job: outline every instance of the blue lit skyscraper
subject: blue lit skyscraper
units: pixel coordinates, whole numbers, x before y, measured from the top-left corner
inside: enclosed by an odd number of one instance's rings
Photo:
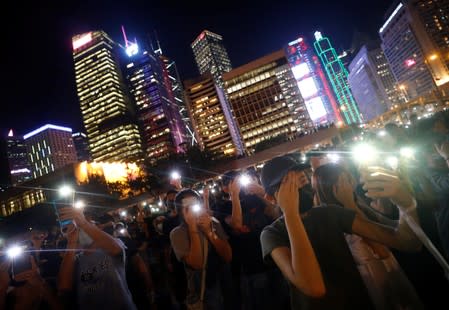
[[[182,151],[182,145],[186,140],[185,124],[182,121],[178,106],[175,100],[168,71],[166,70],[161,58],[150,50],[140,49],[139,45],[135,42],[128,42],[125,35],[126,50],[127,58],[124,70],[130,91],[135,101],[137,117],[141,128],[141,133],[145,157],[153,164],[159,159],[166,158],[171,154]]]
[[[343,118],[346,124],[358,123],[362,122],[358,108],[350,89],[348,81],[348,72],[339,58],[335,50],[327,37],[323,37],[321,33],[317,31],[315,34],[315,40],[314,45],[316,52],[319,57],[324,68],[328,79],[331,85],[337,101],[338,101],[340,111],[343,115]]]

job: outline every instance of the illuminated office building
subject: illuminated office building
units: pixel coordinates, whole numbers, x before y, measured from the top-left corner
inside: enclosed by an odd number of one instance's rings
[[[137,117],[140,123],[145,157],[152,163],[162,158],[166,158],[170,155],[182,151],[182,144],[186,141],[185,131],[185,127],[179,112],[179,107],[174,96],[172,89],[172,85],[169,74],[161,58],[154,53],[147,50],[141,50],[136,42],[126,42],[126,49],[128,57],[124,70],[131,94],[133,95],[136,105]]]
[[[382,114],[394,106],[396,96],[395,81],[388,64],[379,45],[375,44],[368,44],[363,46],[352,61],[348,68],[350,72],[348,78],[351,90],[365,121],[368,121]]]
[[[72,134],[72,137],[77,156],[77,160],[80,162],[85,161],[90,161],[91,157],[89,147],[87,136],[85,133],[81,132],[77,132]]]
[[[436,85],[439,86],[449,82],[449,1],[445,0],[413,0],[406,2],[406,5],[411,17],[411,26],[416,37],[423,51],[427,64],[434,79]]]
[[[232,66],[228,54],[224,45],[222,36],[207,30],[204,30],[194,41],[191,45],[197,65],[200,74],[210,73],[213,77],[216,84],[222,87],[223,83],[221,77],[223,73],[228,72],[232,69]]]
[[[347,78],[348,77],[348,73],[342,62],[339,58],[335,50],[327,37],[323,37],[321,33],[317,31],[315,34],[315,40],[314,44],[315,50],[325,70],[327,78],[331,85],[336,99],[338,103],[339,110],[343,117],[343,121],[347,124],[357,123],[361,123],[362,121],[357,105],[352,95]]]
[[[47,124],[29,133],[24,135],[24,138],[28,154],[33,178],[40,177],[77,161],[76,151],[73,142],[71,128]]]
[[[292,137],[304,130],[310,129],[313,125],[299,92],[296,81],[290,68],[284,50],[280,50],[227,72],[223,76],[226,92],[233,114],[237,122],[245,149],[247,153],[253,153],[255,145],[265,140],[281,135]]]
[[[32,179],[32,175],[30,166],[28,160],[28,155],[26,145],[23,136],[16,135],[12,129],[10,129],[7,136],[3,138],[4,150],[2,148],[2,153],[5,152],[1,155],[6,155],[4,159],[7,163],[7,184],[1,184],[4,185],[17,185],[26,181]],[[1,181],[5,182],[5,180]]]
[[[213,76],[209,75],[204,75],[199,78],[186,81],[184,83],[187,102],[187,107],[189,111],[196,138],[201,149],[210,151],[216,158],[240,155],[243,149],[238,130],[231,113],[223,92],[214,82]]]
[[[431,74],[425,62],[423,52],[411,26],[410,22],[411,16],[401,1],[388,17],[378,32],[382,41],[382,48],[389,63],[393,73],[399,85],[405,91],[407,98],[413,98],[434,89],[434,83]]]
[[[308,44],[303,37],[301,37],[289,43],[285,48],[288,60],[302,97],[304,101],[311,119],[315,124],[319,124],[337,122],[342,120],[340,114],[336,100],[332,92],[331,87],[327,81],[324,73],[318,59],[313,50],[313,47]]]
[[[132,161],[139,162],[143,160],[141,141],[138,125],[136,123],[131,100],[127,92],[118,61],[121,49],[104,31],[93,31],[74,36],[72,39],[77,91],[79,99],[84,125],[89,142],[90,152],[94,161]]]

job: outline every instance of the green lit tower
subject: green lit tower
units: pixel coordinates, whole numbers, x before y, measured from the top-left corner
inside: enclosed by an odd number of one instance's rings
[[[332,46],[328,38],[322,36],[321,32],[315,31],[315,40],[314,45],[316,52],[319,57],[324,68],[328,79],[331,84],[337,100],[338,102],[341,113],[344,117],[346,124],[358,123],[362,122],[360,115],[359,110],[351,92],[348,81],[348,72],[339,58],[335,50]]]

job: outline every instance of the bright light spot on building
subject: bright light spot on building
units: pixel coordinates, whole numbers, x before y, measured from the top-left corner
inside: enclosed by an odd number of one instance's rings
[[[132,43],[126,47],[126,54],[130,57],[137,54],[139,50],[138,45],[137,43]]]

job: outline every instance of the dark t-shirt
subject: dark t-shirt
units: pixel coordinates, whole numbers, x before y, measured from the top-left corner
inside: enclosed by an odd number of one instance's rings
[[[355,215],[354,211],[334,206],[323,206],[313,208],[302,216],[305,229],[314,250],[322,272],[327,293],[321,298],[312,298],[304,294],[290,283],[291,301],[291,309],[373,309],[370,298],[345,240],[344,233],[351,233],[351,228]],[[290,247],[289,239],[284,217],[281,217],[272,224],[264,229],[261,235],[262,252],[265,261],[273,263],[270,253],[275,249],[281,247]]]
[[[208,243],[208,249],[205,286],[206,290],[213,289],[216,285],[221,273],[225,272],[229,272],[228,265],[220,257],[211,243],[207,241]],[[181,261],[187,256],[190,251],[190,238],[187,225],[186,224],[182,224],[171,231],[170,235],[171,245],[178,260]],[[187,280],[187,303],[192,304],[196,302],[200,299],[201,283],[201,270],[195,270],[186,264],[184,262]],[[227,240],[227,236],[218,222],[211,221],[217,236],[223,240]],[[203,246],[203,242],[206,242],[207,238],[202,232],[199,232],[201,246]],[[219,294],[223,292],[212,291],[211,294]]]

